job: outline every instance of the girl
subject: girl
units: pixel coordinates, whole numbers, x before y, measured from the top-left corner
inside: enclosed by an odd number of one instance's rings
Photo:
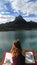
[[[14,41],[12,47],[11,51],[12,57],[13,62],[12,65],[25,65],[25,58],[22,54],[22,50],[20,40],[18,39]]]

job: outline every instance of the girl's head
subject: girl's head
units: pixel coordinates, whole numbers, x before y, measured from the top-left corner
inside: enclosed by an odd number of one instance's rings
[[[14,41],[12,45],[12,49],[10,49],[16,53],[19,53],[20,54],[22,50],[21,47],[21,43],[19,39],[18,39]]]

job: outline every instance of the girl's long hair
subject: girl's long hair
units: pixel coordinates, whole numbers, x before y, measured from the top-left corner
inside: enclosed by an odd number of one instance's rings
[[[18,48],[19,53],[21,53],[22,52],[21,43],[19,39],[16,40],[12,43],[14,44],[16,48]]]

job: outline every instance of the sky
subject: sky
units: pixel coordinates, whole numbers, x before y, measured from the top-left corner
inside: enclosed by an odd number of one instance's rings
[[[37,22],[37,0],[0,0],[0,24],[3,23],[10,22],[8,21],[12,21],[16,18],[14,17],[21,15],[25,20],[30,21],[31,20]]]

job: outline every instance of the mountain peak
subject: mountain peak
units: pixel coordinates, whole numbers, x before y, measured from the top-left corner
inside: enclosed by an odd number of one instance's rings
[[[15,18],[15,20],[19,20],[23,19],[23,18],[20,14],[19,16]]]
[[[21,21],[22,23],[22,21],[26,22],[26,19],[25,21],[21,15],[20,15],[14,19],[16,20],[14,21]]]

